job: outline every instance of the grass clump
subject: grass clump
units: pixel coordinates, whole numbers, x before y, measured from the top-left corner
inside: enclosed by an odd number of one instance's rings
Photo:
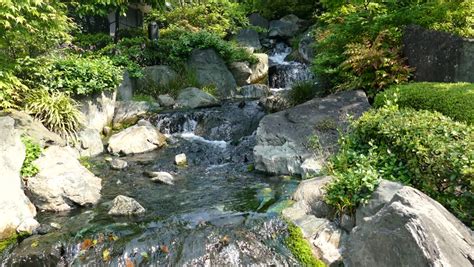
[[[424,110],[437,111],[455,120],[473,125],[474,123],[474,84],[470,83],[440,83],[422,82],[420,83],[412,83],[394,86],[376,96],[374,104],[375,107],[381,107],[388,103],[392,103],[396,102],[400,107],[409,107],[418,110]]]
[[[293,85],[291,91],[290,89],[289,96],[290,102],[292,105],[296,105],[301,104],[312,99],[313,98],[317,95],[317,87],[315,82],[313,81],[302,81]]]
[[[314,257],[312,252],[310,243],[304,239],[302,232],[295,224],[288,222],[288,237],[285,239],[285,243],[292,253],[303,266],[311,266],[322,267],[326,266],[322,261]]]
[[[466,224],[473,227],[474,216],[474,193],[473,189],[474,171],[474,127],[466,124],[454,121],[438,112],[418,111],[411,109],[401,109],[396,106],[386,106],[379,109],[369,111],[360,118],[352,123],[348,134],[340,139],[340,152],[333,158],[328,170],[338,178],[328,186],[327,201],[334,206],[341,212],[353,212],[357,205],[366,200],[375,188],[380,178],[397,181],[414,187],[422,191],[439,202]]]
[[[31,177],[37,174],[39,171],[38,167],[34,164],[33,163],[34,160],[38,159],[41,154],[41,149],[40,145],[36,143],[33,139],[25,135],[21,137],[21,142],[25,145],[26,149],[26,155],[20,172],[22,177],[25,178]]]

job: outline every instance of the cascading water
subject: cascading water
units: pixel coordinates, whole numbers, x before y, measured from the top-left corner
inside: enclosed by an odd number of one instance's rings
[[[306,64],[294,61],[286,61],[287,56],[292,53],[292,48],[287,45],[283,42],[278,42],[273,49],[269,52],[269,64],[270,68],[269,73],[269,83],[270,87],[275,91],[291,88],[293,84],[299,81],[312,80],[314,77],[310,70]]]
[[[109,167],[105,155],[93,159],[93,172],[103,179],[102,198],[95,207],[79,209],[68,213],[39,212],[37,220],[46,225],[53,223],[60,224],[61,228],[43,235],[34,235],[9,248],[0,255],[0,266],[51,266],[104,265],[121,266],[246,265],[266,265],[293,266],[298,264],[284,243],[287,232],[285,223],[276,215],[281,206],[287,202],[298,181],[269,178],[247,170],[252,161],[252,149],[255,142],[253,134],[263,113],[256,102],[246,102],[244,106],[234,103],[225,103],[220,107],[197,110],[155,114],[148,119],[169,135],[168,146],[153,152],[122,157],[130,164],[125,171],[114,170]],[[135,198],[147,211],[143,217],[114,217],[108,214],[111,202],[118,194]],[[166,171],[174,175],[176,181],[174,186],[153,183],[144,175],[144,171]],[[173,164],[174,155],[185,152],[188,159],[188,167],[182,168]]]

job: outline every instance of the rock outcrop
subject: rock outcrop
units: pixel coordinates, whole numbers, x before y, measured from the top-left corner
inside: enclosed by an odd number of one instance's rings
[[[140,118],[148,112],[159,107],[160,106],[156,103],[154,108],[150,103],[144,101],[117,101],[114,115],[113,120],[113,124],[114,128],[120,128],[126,125],[132,125],[136,123]]]
[[[348,240],[344,254],[344,260],[345,266],[457,266],[471,266],[474,261],[474,233],[464,225],[441,205],[421,192],[413,188],[405,186],[398,190],[391,200],[387,203],[370,218],[366,218],[353,229]],[[387,199],[390,194],[379,192],[378,196],[385,195]],[[385,189],[383,191],[394,191]]]
[[[266,54],[258,53],[253,55],[257,58],[257,62],[253,64],[246,62],[235,62],[230,65],[230,70],[232,73],[238,86],[243,86],[256,83],[261,83],[266,82],[266,79],[268,79],[269,66],[268,55]]]
[[[27,189],[34,204],[41,210],[58,211],[64,211],[72,209],[77,206],[84,206],[96,204],[100,198],[101,184],[101,179],[97,177],[86,168],[80,164],[78,160],[79,154],[74,149],[67,147],[51,146],[43,151],[42,155],[38,159],[33,162],[39,169],[39,173],[33,177],[28,178]]]
[[[19,226],[33,220],[36,213],[36,209],[30,201],[25,195],[23,191],[20,175],[20,171],[25,157],[25,147],[20,138],[20,131],[14,129],[15,120],[9,117],[0,117],[0,215],[0,240],[8,237],[15,232]]]
[[[108,145],[108,151],[113,154],[134,154],[146,152],[162,147],[166,144],[166,137],[162,134],[154,127],[150,123],[143,125],[137,124],[122,131],[110,137]]]
[[[105,127],[111,125],[113,118],[115,109],[116,95],[116,91],[105,91],[91,96],[83,97],[78,99],[80,106],[80,111],[84,114],[85,120],[85,128],[91,128],[96,130],[101,133]]]
[[[245,48],[248,48],[250,52],[254,53],[253,52],[262,48],[259,38],[259,35],[255,30],[251,29],[243,29],[239,31],[235,37],[235,39],[239,45]]]
[[[167,87],[172,82],[178,79],[178,75],[176,71],[174,71],[171,67],[164,65],[157,65],[153,66],[148,66],[143,69],[144,75],[137,80],[137,90],[145,90],[149,87]]]
[[[195,108],[210,107],[218,105],[218,100],[213,96],[197,88],[191,87],[182,90],[179,94],[176,102],[176,106],[180,108],[189,108],[193,109]]]
[[[103,145],[100,133],[96,129],[86,128],[88,129],[81,130],[78,134],[78,141],[76,147],[78,150],[81,157],[90,157],[98,155],[104,151],[104,145]]]
[[[313,158],[323,164],[328,155],[337,150],[338,129],[345,129],[348,124],[348,115],[356,118],[370,108],[366,95],[361,91],[346,91],[323,98],[316,98],[305,103],[283,111],[265,116],[261,121],[257,130],[257,144],[254,149],[255,165],[257,170],[275,174],[297,174],[302,175],[306,173],[301,166],[307,159]]]
[[[252,85],[248,85],[237,88],[237,95],[243,98],[248,99],[259,99],[266,96],[270,95],[270,90],[268,86],[263,84],[250,84]]]
[[[206,49],[202,50],[194,50],[189,59],[187,65],[190,71],[196,72],[197,79],[201,86],[215,85],[217,89],[220,98],[230,98],[233,91],[237,86],[236,82],[232,74],[227,67],[223,59],[212,49]]]
[[[129,74],[126,70],[123,75],[123,79],[120,85],[118,86],[117,91],[117,99],[123,101],[128,101],[132,100],[134,88],[136,87],[136,80],[131,78]]]
[[[269,31],[268,36],[274,38],[279,37],[277,38],[287,39],[293,37],[297,34],[302,30],[302,24],[305,22],[296,16],[291,14],[277,20],[270,21],[269,26]]]

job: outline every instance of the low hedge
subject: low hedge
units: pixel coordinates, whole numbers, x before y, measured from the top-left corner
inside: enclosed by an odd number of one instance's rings
[[[425,82],[421,83],[411,83],[402,85],[394,86],[384,92],[377,95],[374,103],[375,107],[381,107],[389,101],[393,102],[397,99],[397,104],[401,107],[410,107],[419,110],[426,110],[437,111],[455,120],[470,124],[474,124],[474,84],[470,83],[432,83]]]
[[[467,225],[474,226],[474,194],[473,190],[474,172],[474,127],[460,122],[456,122],[438,112],[422,111],[417,111],[413,109],[400,109],[396,106],[387,106],[369,111],[351,125],[350,132],[341,139],[341,150],[332,160],[331,171],[339,177],[333,184],[329,185],[328,195],[335,197],[327,199],[336,207],[353,207],[360,203],[351,203],[355,201],[363,201],[374,190],[379,178],[399,181],[419,189],[442,204]],[[356,198],[341,197],[344,192],[352,196],[360,196]],[[373,170],[377,171],[379,177],[375,177]],[[369,182],[366,177],[373,177]]]

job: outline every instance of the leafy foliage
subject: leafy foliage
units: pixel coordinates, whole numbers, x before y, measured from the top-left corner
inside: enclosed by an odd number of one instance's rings
[[[297,83],[293,85],[289,93],[289,98],[292,105],[297,105],[305,102],[310,100],[316,96],[317,92],[317,86],[315,82],[310,80],[311,81],[302,81]]]
[[[326,86],[328,88],[345,89],[355,86],[360,86],[373,94],[370,86],[376,86],[375,90],[386,87],[393,83],[400,83],[407,79],[408,70],[404,65],[399,49],[404,25],[415,24],[428,28],[447,31],[464,36],[474,36],[474,30],[472,26],[474,19],[474,3],[468,0],[452,1],[430,1],[323,1],[328,10],[319,17],[316,33],[316,41],[315,50],[317,54],[314,61],[313,70]]]
[[[21,139],[26,148],[26,155],[20,172],[22,177],[25,178],[35,176],[39,171],[38,167],[32,163],[34,160],[38,159],[41,154],[41,149],[40,145],[35,142],[34,141],[34,140],[27,136],[22,136]]]
[[[327,266],[323,262],[319,260],[314,257],[312,251],[311,246],[308,241],[305,240],[303,235],[301,231],[297,226],[292,223],[288,223],[288,237],[284,240],[287,246],[293,254],[303,266],[309,266],[322,267]]]
[[[257,12],[269,19],[278,19],[286,15],[290,14],[294,14],[301,18],[310,19],[314,14],[320,10],[320,6],[319,1],[309,0],[247,0],[243,2],[249,12]]]
[[[378,177],[386,179],[400,181],[419,189],[438,201],[465,223],[472,224],[474,211],[474,195],[473,191],[474,171],[474,127],[461,123],[455,122],[439,113],[426,111],[417,111],[410,109],[400,109],[394,105],[367,112],[358,120],[352,123],[350,133],[342,139],[340,152],[332,161],[331,170],[338,178],[335,184],[329,186],[328,201],[342,209],[351,210],[374,188],[370,186]],[[359,195],[354,198],[354,192]]]
[[[75,101],[69,97],[69,94],[65,92],[55,91],[49,91],[44,89],[40,89],[29,92],[25,100],[26,104],[25,109],[37,119],[43,123],[48,129],[66,138],[75,138],[78,129],[81,125],[82,119],[80,112]]]
[[[374,106],[381,107],[388,103],[392,103],[396,102],[400,107],[410,107],[419,110],[426,110],[437,111],[455,120],[474,125],[474,93],[474,84],[466,83],[430,83],[425,82],[421,83],[415,83],[393,86],[384,92],[377,95],[375,99]]]
[[[240,4],[227,0],[210,0],[203,2],[199,2],[195,4],[190,4],[179,6],[169,11],[155,10],[149,14],[146,19],[148,21],[156,21],[160,23],[162,28],[178,27],[195,32],[200,31],[206,31],[215,34],[220,37],[223,38],[231,34],[235,34],[241,27],[248,26],[248,20],[244,11],[244,10]]]

